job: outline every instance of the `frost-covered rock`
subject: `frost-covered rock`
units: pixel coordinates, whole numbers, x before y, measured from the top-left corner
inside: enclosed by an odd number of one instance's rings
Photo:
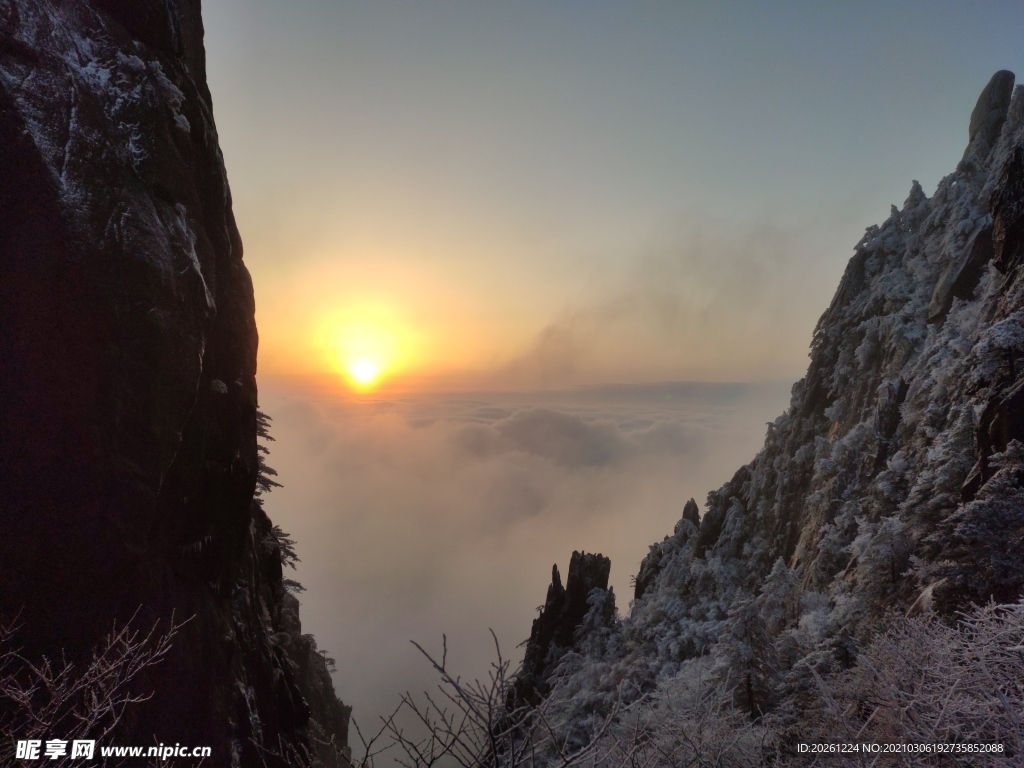
[[[516,696],[524,701],[534,702],[547,693],[549,687],[547,681],[557,664],[566,653],[579,649],[578,632],[589,623],[611,624],[615,618],[614,596],[608,586],[610,571],[610,560],[604,555],[574,551],[571,558],[566,584],[563,588],[557,565],[552,565],[552,582],[548,589],[545,603],[533,625],[526,647],[522,669],[517,681]]]

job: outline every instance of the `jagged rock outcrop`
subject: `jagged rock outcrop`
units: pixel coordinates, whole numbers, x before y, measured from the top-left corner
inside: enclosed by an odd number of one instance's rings
[[[1015,602],[1024,594],[1024,214],[1024,86],[1013,87],[1013,74],[999,71],[985,89],[971,118],[968,148],[953,174],[943,178],[930,198],[915,181],[905,202],[880,226],[871,226],[857,245],[837,291],[813,333],[808,374],[793,386],[790,408],[769,426],[762,451],[719,489],[711,492],[697,526],[690,508],[672,536],[653,547],[641,566],[632,613],[588,652],[586,646],[561,677],[563,694],[545,713],[585,732],[595,715],[650,694],[664,703],[716,684],[733,691],[737,706],[758,717],[778,706],[798,733],[800,711],[815,684],[810,674],[850,667],[886,617],[932,610],[948,617],[972,603]]]
[[[995,73],[980,95],[970,118],[968,144],[962,159],[984,163],[993,147],[998,141],[1010,107],[1015,79],[1015,74],[1005,69]]]
[[[672,538],[667,536],[661,543],[651,545],[649,553],[642,561],[635,582],[634,599],[639,600],[653,581],[661,569],[662,562],[673,554],[698,532],[700,521],[700,515],[698,506],[692,497],[685,505],[681,519],[676,524]]]
[[[257,477],[256,332],[251,280],[244,264],[206,83],[200,0],[0,0],[0,393],[0,618],[19,618],[17,640],[28,657],[68,655],[71,660],[88,658],[93,644],[117,622],[143,627],[190,619],[179,632],[171,656],[140,680],[155,696],[123,719],[122,743],[176,742],[212,746],[215,765],[283,765],[306,746],[309,710],[278,637],[281,619],[281,561],[270,522],[252,498]]]
[[[535,703],[548,692],[547,680],[563,654],[577,647],[576,636],[594,602],[591,598],[595,591],[612,595],[608,585],[610,570],[610,559],[600,554],[573,551],[564,588],[556,564],[552,566],[552,581],[548,589],[545,603],[538,618],[534,620],[526,646],[522,668],[516,680],[515,695],[521,701]],[[611,613],[608,619],[614,618],[614,598],[602,602],[602,609]]]

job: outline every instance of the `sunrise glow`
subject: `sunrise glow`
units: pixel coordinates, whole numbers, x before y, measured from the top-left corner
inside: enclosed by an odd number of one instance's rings
[[[371,360],[362,359],[354,362],[347,366],[347,371],[352,381],[360,387],[369,388],[377,381],[381,374],[380,366]]]
[[[406,362],[408,344],[406,340],[407,335],[394,318],[387,317],[380,311],[365,311],[337,319],[329,334],[330,340],[327,351],[331,359],[331,367],[343,376],[352,388],[359,391],[368,391],[377,388],[391,375],[403,367]]]

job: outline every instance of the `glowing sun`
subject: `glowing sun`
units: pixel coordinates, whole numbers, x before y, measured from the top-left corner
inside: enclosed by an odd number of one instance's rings
[[[380,366],[372,360],[361,359],[350,363],[347,367],[348,374],[352,381],[359,386],[368,388],[372,386],[380,376],[382,371]]]
[[[401,362],[402,344],[397,329],[376,319],[362,320],[349,319],[335,333],[333,348],[336,366],[355,390],[366,391],[376,388]]]

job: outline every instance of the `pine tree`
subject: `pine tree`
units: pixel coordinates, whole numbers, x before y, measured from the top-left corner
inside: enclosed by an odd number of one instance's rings
[[[257,433],[259,440],[257,444],[257,481],[253,499],[253,503],[263,515],[263,497],[274,488],[283,487],[273,479],[278,473],[266,463],[265,457],[270,453],[263,441],[275,441],[270,432],[271,417],[258,409],[257,414]],[[301,561],[295,550],[295,541],[275,523],[270,532],[271,546],[275,547],[282,566],[296,569],[296,564]],[[284,578],[281,584],[286,591],[294,593],[305,591],[304,587],[296,580]]]
[[[800,588],[795,574],[780,557],[776,561],[757,601],[769,637],[775,637],[799,618],[800,608]]]
[[[778,670],[778,656],[767,631],[756,601],[748,597],[738,598],[734,602],[729,612],[723,639],[717,650],[718,660],[718,674],[727,687],[732,690],[734,704],[748,712],[752,718],[758,719],[767,711],[773,696]]]

